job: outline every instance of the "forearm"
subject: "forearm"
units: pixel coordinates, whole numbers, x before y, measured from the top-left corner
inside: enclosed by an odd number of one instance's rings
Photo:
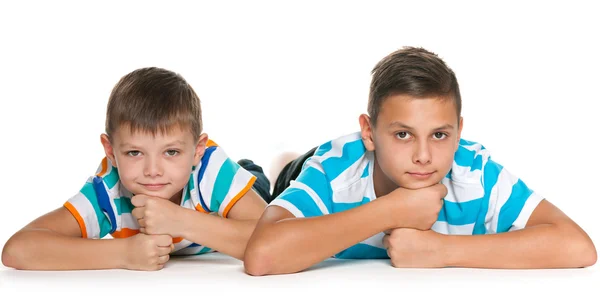
[[[382,206],[383,202],[374,201],[356,208],[342,212],[313,218],[302,218],[284,219],[275,223],[259,224],[248,246],[245,261],[247,271],[251,274],[256,275],[291,273],[303,270],[332,256],[337,253],[391,227],[388,220],[388,214]]]
[[[445,236],[446,260],[448,266],[481,268],[534,269],[545,268],[562,268],[583,267],[594,263],[596,259],[596,251],[590,239],[576,227],[567,225],[542,224],[520,230],[498,234],[467,236]]]
[[[94,240],[62,235],[47,229],[23,229],[11,238],[4,247],[2,255],[2,261],[8,267],[30,270],[73,270],[96,269],[112,269],[124,267],[125,244],[123,240],[117,239]]]
[[[182,214],[182,218],[184,226],[181,233],[182,237],[188,240],[242,260],[243,258],[247,243],[256,225],[257,220],[243,220],[229,219],[207,214],[203,214],[190,210],[185,210]]]

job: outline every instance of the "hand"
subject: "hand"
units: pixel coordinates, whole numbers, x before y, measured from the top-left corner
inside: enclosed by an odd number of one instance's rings
[[[174,248],[172,241],[172,237],[168,235],[148,235],[140,233],[126,239],[126,247],[125,256],[126,254],[125,268],[133,270],[144,270],[149,271],[162,269],[164,265],[169,259],[169,254]]]
[[[398,228],[387,231],[383,239],[383,244],[386,249],[391,261],[392,266],[399,268],[436,268],[445,267],[444,258],[443,235],[431,230],[422,231],[410,228]]]
[[[159,198],[142,195],[136,195],[131,199],[131,203],[136,207],[132,211],[132,215],[136,218],[140,226],[140,232],[147,234],[167,234],[173,237],[177,237],[181,236],[182,229],[180,227],[181,224],[180,219],[182,207],[177,205],[166,199]]]
[[[413,228],[423,230],[429,230],[436,221],[443,204],[443,198],[447,193],[447,188],[442,184],[439,183],[428,187],[413,190],[402,188],[398,188],[385,196],[388,201],[392,201],[394,207],[391,211],[394,225],[392,228]]]

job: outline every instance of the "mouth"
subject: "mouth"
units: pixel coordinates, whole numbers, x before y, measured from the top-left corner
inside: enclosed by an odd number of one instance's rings
[[[141,184],[144,188],[148,190],[155,191],[160,190],[168,184],[165,183],[154,183],[150,184]]]
[[[407,172],[410,176],[416,179],[420,179],[421,180],[430,178],[435,172],[435,171],[431,172]]]

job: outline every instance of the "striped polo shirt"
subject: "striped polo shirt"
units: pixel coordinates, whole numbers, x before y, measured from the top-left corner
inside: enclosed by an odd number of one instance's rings
[[[441,234],[468,235],[500,233],[524,228],[531,214],[543,198],[530,189],[525,183],[499,164],[491,159],[489,151],[480,144],[461,139],[450,171],[442,180],[448,191],[437,220],[431,229]],[[269,204],[283,207],[298,218],[321,216],[351,209],[375,200],[373,178],[374,154],[365,148],[359,132],[335,139],[319,146],[312,157],[306,160],[298,177],[288,188]],[[339,258],[388,258],[387,253],[382,243],[383,233],[379,233],[334,255]]]
[[[139,233],[139,225],[136,218],[130,213],[134,207],[131,203],[132,193],[121,184],[117,168],[112,166],[108,159],[104,157],[95,175],[89,178],[78,193],[67,201],[64,205],[75,217],[80,227],[83,237],[96,239],[105,237],[109,234],[114,238],[125,238]],[[257,178],[228,157],[222,148],[210,140],[200,163],[192,169],[188,182],[182,193],[181,206],[190,209],[203,213],[213,214],[225,217],[233,206],[252,186]],[[174,246],[173,255],[192,255],[212,252],[210,248],[202,246],[178,237],[173,237]]]

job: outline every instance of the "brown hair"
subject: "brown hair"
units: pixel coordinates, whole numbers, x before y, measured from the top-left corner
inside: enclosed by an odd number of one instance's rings
[[[154,67],[136,69],[121,78],[112,90],[107,106],[105,130],[109,138],[122,125],[128,126],[132,132],[141,130],[155,134],[159,131],[164,134],[176,124],[182,129],[189,127],[194,138],[198,138],[202,131],[202,124],[200,100],[193,89],[182,76],[171,71]]]
[[[461,99],[458,82],[454,73],[437,55],[422,48],[410,47],[405,47],[390,54],[377,63],[372,72],[372,79],[370,87],[368,105],[368,112],[373,126],[375,126],[381,106],[387,97],[395,95],[404,94],[419,98],[434,96],[440,96],[454,101],[457,110],[457,114],[460,118],[461,108]]]

